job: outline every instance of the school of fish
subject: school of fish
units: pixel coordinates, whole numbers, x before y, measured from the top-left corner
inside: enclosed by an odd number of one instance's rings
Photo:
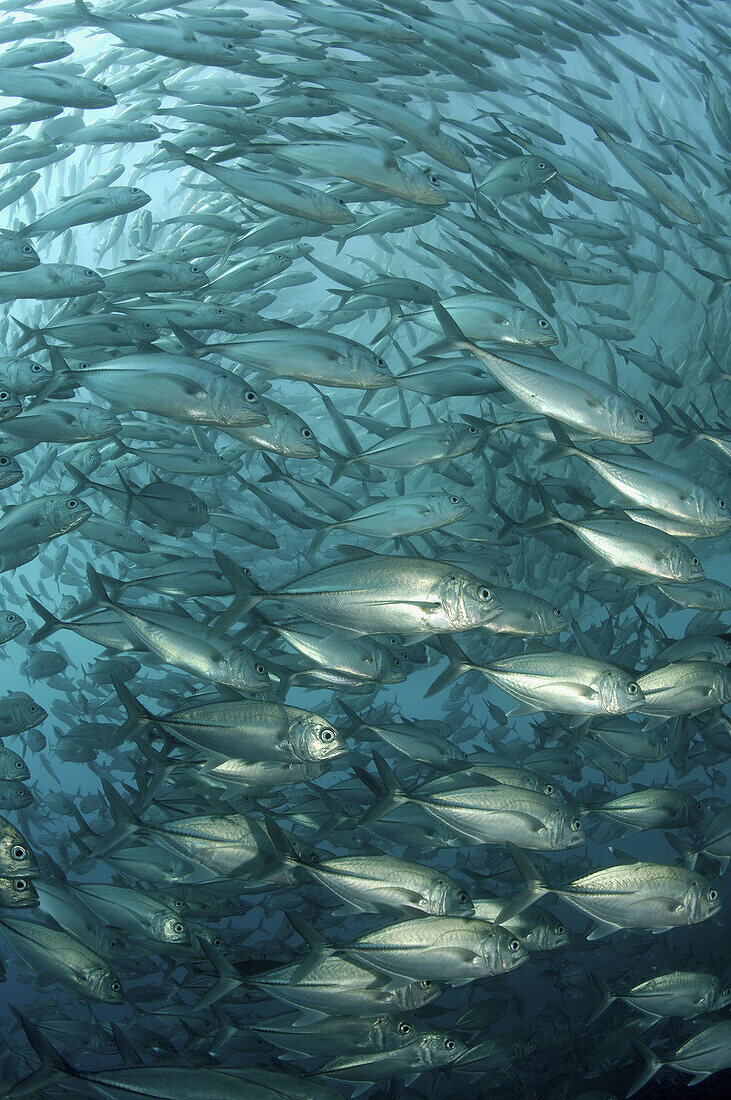
[[[575,1100],[728,1095],[731,1088],[731,965],[728,958],[729,771],[731,679],[731,434],[728,290],[731,283],[731,8],[714,0],[113,0],[0,0],[0,983],[0,1097],[186,1100],[336,1100],[341,1097]]]

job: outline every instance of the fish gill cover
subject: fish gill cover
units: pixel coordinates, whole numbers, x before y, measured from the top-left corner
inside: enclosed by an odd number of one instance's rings
[[[584,1100],[630,1096],[728,1096],[731,1037],[726,871],[731,851],[727,789],[731,684],[729,326],[731,113],[728,106],[731,9],[719,0],[261,0],[2,1],[0,5],[0,907],[0,1095],[225,1100],[370,1097]]]

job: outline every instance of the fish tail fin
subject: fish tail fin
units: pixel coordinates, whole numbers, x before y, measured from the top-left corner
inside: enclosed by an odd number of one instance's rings
[[[440,647],[449,660],[449,667],[439,675],[425,693],[425,697],[429,697],[441,691],[473,667],[464,653],[453,639],[443,635],[439,640]]]
[[[351,724],[348,728],[348,734],[352,737],[368,727],[354,710],[339,697],[337,701]]]
[[[113,831],[123,826],[129,829],[136,829],[143,824],[123,798],[106,778],[102,778],[102,785],[108,806],[114,821]]]
[[[14,322],[21,329],[22,339],[15,345],[16,351],[33,341],[35,341],[32,346],[28,348],[28,352],[32,352],[47,349],[47,344],[40,331],[29,326],[17,318],[11,315]]]
[[[561,423],[551,418],[547,418],[550,427],[556,441],[556,444],[545,449],[538,457],[539,462],[548,462],[580,453],[568,435]]]
[[[15,1084],[6,1095],[18,1098],[35,1094],[65,1078],[78,1076],[75,1071],[43,1034],[38,1026],[21,1014],[13,1005],[9,1006],[18,1020],[25,1034],[29,1044],[41,1062],[41,1068]]]
[[[372,341],[373,344],[377,343],[382,338],[389,335],[402,323],[408,318],[397,301],[389,301],[390,319],[386,324],[375,336]]]
[[[109,596],[102,576],[96,571],[90,562],[87,567],[87,577],[92,598],[96,602],[105,606],[109,606],[110,602]]]
[[[563,519],[557,510],[553,502],[541,484],[537,482],[533,485],[537,491],[543,511],[521,524],[521,529],[527,533],[549,526],[564,523]]]
[[[591,1024],[596,1020],[616,1001],[616,997],[612,994],[607,984],[599,973],[592,972],[590,976],[600,995],[601,999],[599,1003],[589,1018],[587,1024]]]
[[[404,790],[394,772],[380,754],[374,751],[373,758],[379,775],[380,783],[365,770],[356,766],[354,770],[357,776],[376,796],[376,800],[360,819],[358,824],[368,824],[381,818],[397,807],[409,801],[409,797]]]
[[[291,977],[291,982],[300,982],[316,969],[327,957],[333,954],[334,949],[320,933],[307,921],[296,912],[288,911],[287,916],[288,921],[309,947],[311,952],[295,969]]]
[[[667,832],[666,835],[668,842],[683,859],[684,865],[690,870],[695,870],[696,863],[700,852],[684,839]]]
[[[94,488],[93,483],[87,478],[85,474],[74,465],[68,462],[63,463],[66,470],[74,480],[73,492],[77,492],[83,489]]]
[[[513,860],[526,885],[525,889],[502,908],[496,919],[496,923],[511,919],[533,904],[547,893],[551,892],[550,888],[525,853],[508,841],[508,849]]]
[[[631,1038],[630,1041],[636,1053],[642,1058],[644,1065],[643,1069],[633,1083],[630,1089],[626,1094],[627,1100],[634,1095],[647,1084],[664,1064],[662,1061],[657,1058],[653,1051],[638,1039]]]
[[[336,526],[332,524],[324,524],[315,534],[309,547],[308,553],[313,553],[318,550],[330,531]]]
[[[28,600],[33,608],[43,621],[44,625],[35,632],[30,640],[31,644],[36,644],[50,636],[58,630],[63,628],[64,623],[32,596],[28,595]]]
[[[117,695],[127,715],[127,720],[124,725],[123,730],[125,736],[133,738],[141,732],[146,732],[149,726],[155,722],[154,716],[140,702],[132,693],[125,683],[113,674],[112,682]]]
[[[265,598],[265,594],[259,586],[228,556],[214,549],[214,556],[218,565],[232,586],[234,598],[230,606],[217,620],[217,629],[224,631]]]

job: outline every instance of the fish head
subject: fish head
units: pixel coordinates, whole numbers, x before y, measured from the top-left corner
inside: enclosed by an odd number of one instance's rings
[[[312,762],[316,763],[337,758],[346,754],[348,750],[345,741],[339,731],[319,715],[301,710],[294,718],[290,717],[288,741],[291,750],[298,760],[305,763]]]
[[[77,528],[93,515],[92,510],[87,504],[74,495],[56,494],[46,498],[46,513],[44,518],[53,529],[56,534],[64,534]]]
[[[554,918],[547,916],[540,919],[534,927],[534,934],[535,950],[554,950],[569,945],[570,937],[563,924]]]
[[[205,394],[217,421],[222,424],[246,426],[268,424],[268,418],[264,403],[257,393],[245,383],[241,385],[233,376],[227,377],[221,375],[213,378],[206,384]]]
[[[525,346],[532,346],[549,347],[558,343],[558,336],[549,321],[534,310],[521,305],[517,305],[508,311],[505,319],[506,333],[502,338],[503,341]]]
[[[79,408],[77,415],[81,426],[85,433],[100,437],[112,435],[119,431],[120,425],[117,417],[101,407],[90,404],[85,404]]]
[[[431,885],[428,891],[427,900],[428,912],[435,916],[470,917],[474,916],[474,904],[468,892],[457,883],[445,878],[438,878]]]
[[[37,266],[40,262],[40,257],[31,243],[20,238],[3,240],[3,258],[8,268],[15,271],[23,271]]]
[[[124,1002],[124,996],[121,983],[116,975],[105,965],[90,967],[83,971],[81,977],[84,982],[87,995],[91,998],[108,1004],[120,1004]]]
[[[353,384],[359,388],[368,389],[378,389],[387,387],[395,384],[395,379],[385,359],[371,350],[351,342],[346,349],[336,349],[335,354],[340,364],[347,367],[352,377]]]
[[[65,277],[65,281],[71,290],[78,294],[90,294],[102,290],[104,286],[104,279],[96,272],[90,268],[84,268],[77,266],[73,266],[68,272]]]
[[[604,406],[608,416],[612,438],[620,442],[636,444],[652,442],[653,434],[649,418],[642,406],[624,394],[614,394],[606,399]]]
[[[558,174],[556,168],[547,158],[536,155],[528,155],[523,158],[520,168],[520,175],[527,188],[534,189],[541,187],[552,179]]]
[[[53,367],[44,365],[33,360],[21,358],[3,362],[1,372],[3,378],[7,381],[10,388],[21,394],[31,394],[36,392],[47,384],[53,376]]]
[[[0,790],[0,805],[3,809],[22,810],[33,804],[33,794],[19,782],[9,782],[7,781],[2,783],[2,790]]]
[[[18,877],[16,878],[0,878],[0,905],[3,909],[34,908],[40,906],[40,900],[31,879]]]
[[[528,958],[528,953],[525,947],[515,935],[498,925],[494,925],[483,935],[483,960],[486,974],[496,974],[509,971],[523,964]]]
[[[631,712],[638,709],[645,701],[645,697],[639,685],[629,674],[617,669],[607,669],[599,679],[598,689],[604,713],[617,715]]]
[[[724,495],[715,493],[709,489],[703,489],[699,488],[696,495],[696,503],[700,521],[707,531],[719,534],[725,532],[731,525],[731,509],[729,502]]]
[[[267,691],[271,689],[271,681],[264,664],[256,659],[252,660],[252,654],[247,650],[241,649],[230,654],[228,661],[230,674],[234,682],[233,686],[238,686],[240,690],[251,691]]]
[[[680,583],[687,583],[705,579],[705,573],[698,557],[690,548],[678,542],[669,549],[667,557],[667,564],[674,580]]]
[[[420,981],[410,983],[397,987],[391,991],[391,998],[395,1005],[406,1011],[413,1011],[430,1003],[439,998],[444,990],[444,985],[430,979],[425,979]]]
[[[501,602],[493,589],[471,574],[454,572],[448,575],[442,583],[440,591],[440,600],[446,616],[454,629],[459,631],[488,625],[497,613],[503,610]]]
[[[577,847],[585,844],[587,839],[581,820],[577,817],[567,813],[563,807],[559,806],[549,815],[547,823],[551,846],[556,850],[562,850]]]
[[[24,695],[23,697],[15,700],[12,710],[13,714],[13,720],[23,724],[27,723],[31,727],[39,724],[48,717],[48,712],[39,704],[28,696]]]
[[[707,880],[693,872],[691,879],[682,901],[676,911],[685,913],[688,925],[702,922],[714,915],[721,909],[721,902],[718,890]]]
[[[121,208],[136,210],[148,204],[151,200],[151,196],[139,187],[123,187],[115,189]]]
[[[38,874],[38,866],[34,855],[22,835],[8,822],[0,819],[0,874],[9,877],[17,877],[26,878]]]
[[[723,706],[731,699],[731,669],[719,665],[712,678],[711,685],[709,689],[709,697],[714,700],[716,705]]]
[[[719,1010],[731,1004],[731,984],[726,984],[722,986],[718,982],[714,991],[714,995],[709,1006],[715,1011]]]
[[[23,404],[19,397],[4,386],[0,386],[0,421],[5,421],[16,417],[23,411]]]
[[[413,1042],[418,1034],[418,1030],[413,1023],[406,1019],[395,1015],[383,1015],[372,1020],[369,1030],[369,1038],[374,1050],[381,1051],[391,1050],[408,1045]]]
[[[17,461],[14,457],[0,452],[0,488],[8,488],[22,479],[22,469]]]
[[[0,613],[0,639],[3,643],[11,640],[18,636],[24,631],[26,624],[23,618],[15,612],[8,611]]]
[[[177,914],[171,912],[167,913],[159,913],[152,919],[152,929],[153,937],[157,942],[174,943],[182,943],[190,941],[188,931],[184,923]]]
[[[472,512],[472,507],[458,495],[446,493],[429,494],[429,505],[436,517],[443,523],[452,524],[464,518]]]
[[[436,1067],[452,1064],[467,1053],[468,1047],[466,1043],[455,1034],[442,1032],[425,1033],[419,1041],[419,1060],[423,1065]]]
[[[399,160],[397,170],[408,193],[412,200],[423,205],[442,206],[447,204],[447,200],[440,188],[440,180],[436,173],[430,168],[421,169]]]

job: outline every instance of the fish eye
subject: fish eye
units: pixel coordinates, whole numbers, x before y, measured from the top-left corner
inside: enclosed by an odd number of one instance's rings
[[[544,319],[540,318],[538,322],[539,326],[540,327],[544,328],[548,328],[549,326],[548,322]]]
[[[554,789],[552,785],[547,783],[544,787],[544,793],[548,795],[552,794]]]
[[[546,168],[546,163],[542,161],[539,161],[537,165],[538,169],[542,170]]]
[[[131,195],[132,194],[137,194],[142,193],[140,189],[136,187],[132,187],[130,190]]]
[[[110,989],[114,992],[119,992],[121,989],[121,985],[119,981],[113,980],[110,984]]]
[[[629,695],[633,695],[637,693],[639,689],[637,683],[633,682],[628,682],[626,690]]]
[[[23,769],[23,765],[24,766],[22,761],[18,760],[15,765],[17,769]]]
[[[100,90],[105,91],[110,91],[110,89],[108,85],[104,84],[101,84],[98,86]]]
[[[78,505],[78,501],[74,498],[72,498],[67,501],[67,508],[70,510],[74,510]]]
[[[718,896],[717,892],[715,889],[711,889],[708,894],[708,899],[712,902],[716,900]]]
[[[339,205],[344,206],[345,206],[345,201],[339,198],[336,201]]]
[[[429,179],[429,183],[435,186],[437,185],[439,181],[437,176],[432,173],[430,173],[428,179]]]
[[[562,612],[560,608],[554,608],[553,610],[553,614],[558,617],[562,617]]]
[[[0,456],[0,466],[7,466],[9,463],[9,459],[5,456]]]
[[[468,895],[463,891],[457,895],[457,899],[460,904],[466,904],[469,900]]]
[[[574,819],[571,823],[572,830],[577,832],[582,830],[582,824],[580,820]]]
[[[385,368],[387,364],[386,363],[384,359],[380,357],[377,357],[375,361],[377,366],[380,368]]]
[[[330,728],[326,727],[321,730],[320,736],[323,741],[331,741],[335,736],[335,732]]]
[[[41,365],[37,363],[33,363],[31,367],[31,371],[34,373],[38,373],[42,371],[42,369]]]
[[[460,502],[460,498],[456,496],[452,496],[451,498],[450,496],[450,501],[454,504],[456,504]]]
[[[561,935],[563,934],[565,930],[563,925],[558,925],[555,930],[556,934]]]
[[[691,564],[695,566],[699,565],[699,559],[695,556],[694,555],[691,559]]]
[[[180,934],[184,933],[185,929],[183,923],[178,922],[173,925],[173,930],[176,934]]]
[[[449,1039],[445,1041],[445,1047],[447,1051],[452,1051],[456,1048],[456,1044],[454,1040]]]
[[[253,391],[248,391],[245,395],[246,400],[250,403],[256,401],[257,395]]]
[[[14,845],[10,851],[11,858],[16,861],[21,861],[27,858],[27,849],[21,845]]]
[[[724,996],[730,996],[731,994],[731,987],[725,987],[723,991]]]
[[[509,949],[511,952],[515,952],[519,950],[520,944],[517,939],[512,939],[509,944]]]
[[[190,267],[191,272],[195,273],[199,273],[201,269],[200,268],[199,266],[195,265],[191,265],[191,269]]]
[[[398,1030],[400,1034],[405,1036],[410,1034],[411,1029],[411,1025],[404,1021],[401,1021],[398,1026]]]
[[[636,419],[641,423],[645,422],[646,418],[644,413],[642,411],[638,411],[636,414]]]
[[[29,713],[36,713],[38,709],[38,708],[35,704],[31,704],[28,709],[29,709]]]
[[[10,395],[7,391],[0,391],[0,400],[5,401],[9,399]]]
[[[469,434],[477,434],[477,429],[473,426],[472,426],[468,428]]]
[[[34,251],[31,245],[25,244],[22,249],[23,253],[28,254]]]
[[[422,980],[420,983],[421,988],[426,989],[431,988],[432,984],[432,981],[427,979],[428,980]]]
[[[232,42],[228,42],[224,44],[224,48],[230,51],[234,51],[235,50],[235,46]]]
[[[483,601],[489,601],[491,598],[491,592],[488,588],[483,586],[479,588],[477,594],[479,599]]]
[[[310,429],[306,428],[302,430],[302,434],[304,438],[308,439],[312,437],[312,433]]]
[[[16,617],[13,613],[9,613],[6,617],[6,621],[11,623],[15,621]]]
[[[265,668],[263,664],[257,664],[255,670],[258,674],[263,675],[265,672]]]
[[[91,269],[86,269],[84,273],[86,276],[90,277],[94,277],[96,273]]]
[[[725,500],[719,498],[718,503],[719,508],[725,509],[726,505]]]
[[[214,947],[220,947],[223,945],[223,941],[218,937],[215,938],[211,941]]]
[[[252,575],[251,572],[250,568],[244,566],[243,571],[245,575],[250,577]]]
[[[22,891],[26,890],[27,886],[26,880],[22,879],[15,879],[13,883],[14,889],[18,891]]]

